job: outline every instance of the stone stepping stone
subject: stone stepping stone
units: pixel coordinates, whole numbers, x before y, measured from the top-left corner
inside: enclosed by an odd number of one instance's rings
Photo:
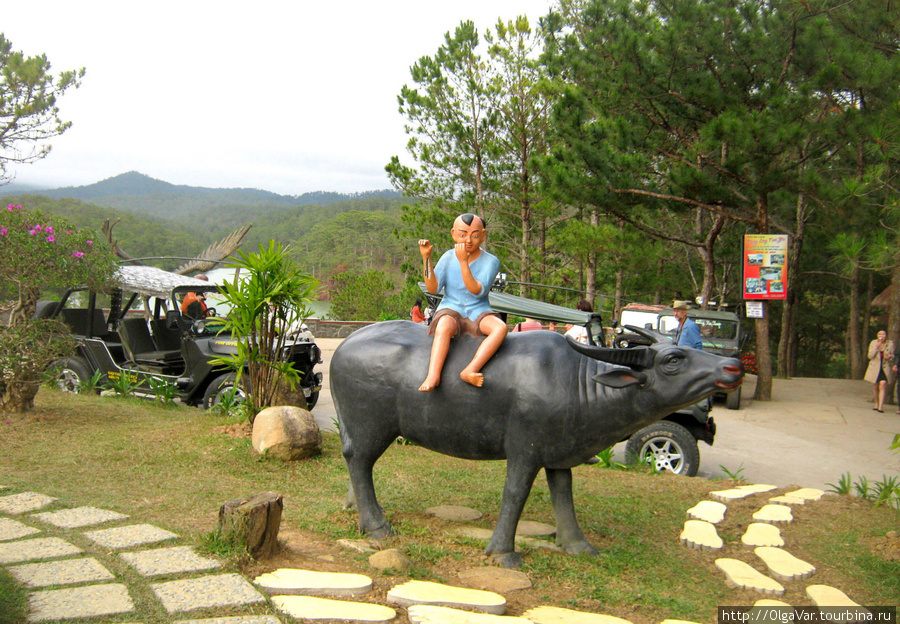
[[[627,620],[609,615],[590,613],[555,607],[541,606],[526,611],[522,616],[535,624],[632,624]]]
[[[405,553],[395,548],[391,548],[371,554],[368,559],[369,565],[377,569],[382,570],[393,569],[399,571],[406,571],[413,567],[413,562]]]
[[[384,624],[390,622],[396,618],[396,610],[380,605],[348,601],[335,600],[308,596],[273,596],[271,600],[277,609],[298,620],[308,621],[347,622],[358,622],[370,624]]]
[[[140,524],[101,530],[91,531],[84,533],[87,538],[104,547],[117,549],[126,548],[177,538],[178,535],[155,526],[146,524]]]
[[[710,497],[726,503],[732,501],[749,497],[755,494],[755,492],[745,489],[732,488],[732,489],[713,491],[709,493]]]
[[[532,624],[531,620],[522,617],[506,616],[482,613],[477,613],[444,607],[429,605],[414,605],[408,608],[407,614],[410,624]]]
[[[770,524],[762,523],[750,523],[746,531],[741,540],[745,545],[753,547],[761,546],[776,547],[784,546],[784,541],[780,533],[780,529]]]
[[[721,549],[724,546],[723,541],[718,535],[714,525],[708,522],[700,520],[689,520],[684,523],[684,528],[680,536],[680,540],[683,545],[693,549],[709,551]]]
[[[217,560],[199,555],[189,546],[174,547],[155,549],[121,554],[120,557],[140,574],[145,577],[208,570],[221,567],[221,563]]]
[[[25,492],[17,494],[0,497],[0,513],[16,515],[41,509],[55,502],[57,499],[37,493],[31,492]]]
[[[168,613],[172,613],[205,608],[238,606],[265,602],[266,598],[261,594],[245,579],[238,574],[225,574],[213,576],[206,576],[185,580],[173,581],[150,585],[153,591],[160,600]]]
[[[270,594],[326,596],[356,596],[364,594],[370,591],[373,585],[372,579],[367,576],[359,574],[319,572],[308,570],[283,568],[259,576],[253,580],[261,589]]]
[[[493,566],[482,566],[461,571],[458,575],[462,583],[473,588],[503,594],[507,592],[531,588],[533,584],[526,574],[515,570]]]
[[[9,572],[20,582],[30,587],[44,587],[91,582],[108,581],[116,577],[99,562],[92,558],[81,558],[49,562],[35,563],[19,565],[8,568]]]
[[[474,527],[468,526],[459,528],[456,532],[459,536],[485,541],[489,541],[493,535],[493,531],[479,527]],[[522,543],[528,541],[535,541],[518,534],[514,537],[517,543]]]
[[[380,549],[377,543],[370,540],[352,539],[340,539],[336,543],[346,549],[366,554],[377,553]]]
[[[504,597],[496,593],[487,591],[463,588],[431,582],[414,580],[394,587],[387,594],[387,602],[407,606],[418,604],[427,604],[439,606],[461,607],[498,615],[504,614],[506,609],[506,601]]]
[[[765,484],[749,484],[737,486],[735,489],[749,491],[753,493],[762,493],[770,491],[777,489],[777,486],[773,485]]]
[[[666,619],[659,623],[662,624],[700,624],[694,621],[674,619]]]
[[[806,592],[807,597],[818,607],[859,607],[860,605],[852,600],[843,592],[835,588],[824,585],[812,585],[807,587]]]
[[[785,602],[773,599],[760,599],[754,603],[753,607],[783,607],[792,608],[792,606]]]
[[[728,558],[720,558],[715,561],[716,566],[726,574],[726,582],[729,586],[744,589],[751,589],[765,594],[776,595],[783,595],[785,590],[783,586],[776,581],[764,575],[742,561]]]
[[[435,516],[441,519],[457,522],[469,522],[481,519],[484,515],[479,511],[468,507],[448,505],[427,508],[425,511],[426,514]]]
[[[0,541],[5,541],[17,539],[40,532],[40,530],[9,518],[0,518]]]
[[[37,513],[31,516],[41,521],[58,527],[68,529],[99,524],[112,521],[128,519],[128,515],[92,507],[78,507],[80,508],[67,509],[58,511]]]
[[[556,535],[556,527],[554,526],[543,523],[524,520],[526,521],[521,521],[517,524],[516,533],[517,536],[535,537],[546,537]]]
[[[805,499],[806,500],[818,500],[825,495],[826,492],[822,490],[814,488],[802,488],[785,494],[788,496]]]
[[[82,553],[81,549],[59,538],[53,537],[37,538],[10,542],[0,543],[0,564],[7,564],[38,560],[64,557]]]
[[[779,523],[789,523],[793,521],[792,511],[790,507],[783,505],[777,505],[766,504],[751,517],[756,521],[772,524]]]
[[[727,506],[720,502],[708,501],[702,501],[687,511],[687,515],[691,518],[708,522],[712,524],[716,524],[724,520],[725,514],[727,510]]]
[[[223,617],[194,620],[179,620],[173,624],[282,624],[281,620],[274,616],[262,615],[264,616],[243,616]]]
[[[806,503],[806,499],[798,497],[787,495],[781,495],[769,499],[769,503],[775,504],[788,505],[802,505]]]
[[[756,555],[760,557],[766,565],[771,575],[780,580],[789,581],[805,579],[815,574],[816,568],[810,564],[792,555],[783,549],[770,547],[757,547],[754,551]]]
[[[134,605],[124,584],[102,584],[82,587],[39,591],[29,594],[30,622],[36,622],[75,618],[85,618],[134,612]]]

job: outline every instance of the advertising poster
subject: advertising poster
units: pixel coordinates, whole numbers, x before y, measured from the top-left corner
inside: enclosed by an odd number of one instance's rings
[[[744,235],[743,291],[743,299],[748,300],[778,300],[786,298],[788,235]]]

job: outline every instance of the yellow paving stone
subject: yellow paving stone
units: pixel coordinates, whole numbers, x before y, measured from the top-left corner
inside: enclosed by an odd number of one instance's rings
[[[659,623],[662,624],[699,624],[696,622],[687,620],[671,619],[666,619]]]
[[[728,507],[722,503],[713,501],[702,501],[687,511],[687,515],[691,518],[708,522],[714,524],[721,522],[724,518]]]
[[[762,574],[743,561],[727,558],[720,558],[715,561],[716,566],[726,574],[726,582],[731,586],[744,589],[751,589],[765,594],[776,595],[784,595],[784,587],[776,581]]]
[[[813,575],[817,571],[815,567],[780,548],[766,547],[757,547],[754,551],[756,555],[760,557],[766,565],[772,575],[776,578],[781,580],[790,581],[804,579]]]
[[[801,489],[786,493],[786,495],[799,498],[802,498],[806,500],[818,500],[827,493],[822,490],[814,488],[799,488]]]
[[[773,485],[765,484],[748,484],[738,486],[734,489],[749,491],[755,493],[762,493],[777,489],[777,486]]]
[[[387,602],[407,606],[415,604],[429,604],[439,606],[464,607],[479,611],[501,615],[505,613],[506,607],[506,601],[504,597],[497,593],[458,587],[432,582],[412,580],[394,587],[387,594]]]
[[[715,491],[710,492],[710,497],[723,502],[728,502],[749,497],[755,494],[752,490],[733,488],[731,489]]]
[[[558,607],[540,606],[526,611],[522,616],[535,624],[632,624],[629,620],[608,615],[577,611]]]
[[[783,495],[770,498],[768,502],[773,504],[792,505],[802,505],[806,503],[806,499],[800,497],[796,497],[788,495]]]
[[[409,607],[407,613],[410,624],[532,624],[531,620],[520,617],[478,613],[431,605],[414,605]]]
[[[766,523],[790,523],[793,519],[792,511],[790,507],[783,505],[777,505],[767,504],[752,515],[753,520]]]
[[[770,524],[764,523],[750,523],[741,539],[744,544],[752,547],[761,546],[780,547],[784,545],[784,541],[780,534],[780,529]]]
[[[859,607],[860,605],[852,600],[843,592],[835,588],[824,585],[812,585],[807,587],[806,594],[815,605],[821,607]]]
[[[372,579],[367,576],[359,574],[321,572],[298,569],[281,568],[269,573],[256,577],[253,582],[269,594],[289,595],[342,596],[354,596],[364,594],[372,589]]]
[[[370,624],[386,624],[396,618],[396,611],[391,608],[375,604],[329,599],[307,596],[273,596],[272,601],[277,609],[299,620],[320,621],[360,622]]]
[[[789,604],[782,601],[777,600],[773,599],[761,599],[754,603],[753,607],[786,607],[793,608]]]
[[[717,550],[723,548],[723,540],[719,537],[713,524],[700,520],[689,520],[684,523],[684,528],[680,536],[681,543],[690,548],[700,550]]]

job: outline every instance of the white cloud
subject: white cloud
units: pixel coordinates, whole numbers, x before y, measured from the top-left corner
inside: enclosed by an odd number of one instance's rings
[[[462,19],[472,19],[481,31],[524,12],[534,21],[548,12],[552,0],[460,0],[444,3],[405,0],[332,2],[262,1],[253,4],[198,1],[125,2],[69,1],[20,2],[4,7],[2,31],[15,48],[29,55],[46,54],[55,71],[85,67],[88,71],[81,88],[66,95],[60,103],[62,117],[75,122],[69,133],[54,140],[51,155],[44,161],[17,169],[19,182],[52,185],[88,184],[132,169],[173,183],[217,187],[257,187],[288,195],[320,190],[353,192],[390,187],[383,168],[393,154],[403,154],[406,140],[396,98],[401,86],[409,81],[409,68],[420,56],[432,54]]]

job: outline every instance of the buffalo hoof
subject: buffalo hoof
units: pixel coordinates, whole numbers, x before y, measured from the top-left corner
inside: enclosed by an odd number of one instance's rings
[[[597,556],[600,552],[588,542],[583,540],[567,545],[559,545],[567,554],[574,555],[586,555]]]
[[[395,536],[396,533],[390,523],[386,522],[382,525],[374,530],[365,531],[366,537],[377,540],[389,538]]]
[[[516,551],[506,553],[491,555],[489,558],[492,563],[504,568],[517,568],[521,566],[523,562],[522,556]]]

